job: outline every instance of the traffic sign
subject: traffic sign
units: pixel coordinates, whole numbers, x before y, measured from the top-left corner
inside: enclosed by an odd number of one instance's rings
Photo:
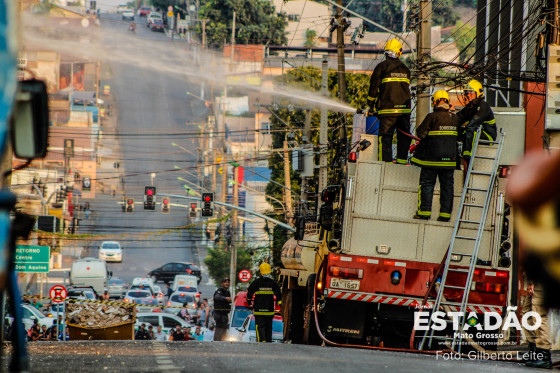
[[[55,285],[50,289],[49,294],[52,301],[56,303],[60,303],[64,301],[66,299],[67,295],[67,291],[65,287],[61,285]]]
[[[15,262],[15,272],[49,273],[50,250],[50,246],[40,246],[20,245],[16,245]]]
[[[173,14],[175,14],[171,11],[170,11],[167,13],[168,17],[173,17]]]
[[[251,272],[245,269],[239,272],[239,277],[240,281],[245,282],[246,282],[250,281],[251,277],[252,277]]]

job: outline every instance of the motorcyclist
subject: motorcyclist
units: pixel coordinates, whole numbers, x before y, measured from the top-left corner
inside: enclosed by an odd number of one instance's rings
[[[132,21],[129,26],[129,30],[131,31],[135,31],[135,28],[136,26],[134,21]]]

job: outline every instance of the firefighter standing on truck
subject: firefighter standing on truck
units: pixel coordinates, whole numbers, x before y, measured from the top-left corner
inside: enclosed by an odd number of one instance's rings
[[[383,49],[387,59],[376,66],[371,76],[367,103],[369,108],[367,112],[376,114],[380,120],[379,131],[379,161],[393,162],[392,150],[393,136],[396,129],[400,130],[397,134],[397,154],[396,163],[407,164],[410,139],[405,133],[410,133],[411,94],[410,89],[410,70],[399,58],[402,53],[402,45],[397,39],[390,39]]]
[[[271,268],[268,263],[262,263],[259,267],[260,275],[256,280],[252,282],[247,291],[247,302],[249,306],[253,305],[253,310],[255,318],[256,332],[258,342],[272,342],[272,326],[274,315],[274,307],[276,298],[276,303],[281,304],[281,294],[279,286],[270,276]]]
[[[483,99],[484,95],[482,84],[476,80],[471,80],[463,89],[463,94],[467,102],[466,106],[456,114],[458,115],[460,124],[466,124],[463,136],[463,158],[467,165],[469,163],[474,142],[474,137],[477,130],[482,125],[480,140],[495,141],[497,137],[497,128],[495,122],[495,118],[489,104]]]
[[[421,167],[418,204],[418,209],[413,219],[429,220],[431,216],[431,209],[436,176],[439,180],[441,193],[440,198],[440,213],[437,221],[449,222],[453,206],[454,176],[457,154],[456,143],[460,126],[457,116],[450,112],[449,94],[444,90],[438,90],[432,96],[432,106],[434,111],[428,114],[416,131],[417,136],[421,139],[411,159],[412,163]]]

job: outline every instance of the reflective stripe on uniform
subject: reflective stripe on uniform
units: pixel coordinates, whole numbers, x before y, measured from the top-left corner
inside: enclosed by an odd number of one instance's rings
[[[420,216],[431,216],[431,211],[424,211],[418,210],[417,214]]]
[[[487,132],[483,131],[482,132],[487,138],[487,140],[491,141],[495,141],[494,140]]]
[[[422,185],[419,185],[418,194],[418,209],[416,210],[420,211],[421,201],[421,191]]]
[[[380,110],[379,109],[378,114],[398,114],[407,113],[411,113],[411,109],[386,109],[382,110]]]
[[[383,161],[382,156],[382,137],[380,134],[378,137],[378,161]]]
[[[272,295],[275,293],[272,291],[257,291],[253,294],[257,295],[262,294]]]
[[[402,164],[407,164],[407,160],[405,160],[397,158],[396,161],[397,163]]]
[[[422,166],[430,166],[451,167],[456,167],[456,162],[454,161],[430,161],[420,160],[414,157],[410,160]]]
[[[254,315],[269,316],[273,316],[274,315],[274,311],[256,311],[255,310]]]
[[[452,135],[457,136],[459,132],[455,131],[429,131],[428,134],[430,136],[439,136]]]
[[[381,83],[394,82],[405,82],[409,84],[410,84],[410,80],[407,78],[385,78],[383,79],[382,79]]]
[[[377,99],[374,97],[369,96],[368,95],[367,100],[371,101],[375,101]]]
[[[495,124],[496,120],[495,122],[495,119],[493,119],[491,120],[482,122],[485,124],[489,124],[490,125]]]
[[[450,213],[446,213],[440,212],[439,216],[445,218],[450,218],[451,216],[451,214]]]

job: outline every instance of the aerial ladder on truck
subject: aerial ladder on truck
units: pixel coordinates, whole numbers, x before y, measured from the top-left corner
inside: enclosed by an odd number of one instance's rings
[[[495,141],[479,140],[481,129],[480,127],[475,136],[471,159],[466,175],[458,212],[458,216],[454,225],[452,237],[446,256],[442,262],[443,270],[440,277],[434,277],[433,281],[437,291],[437,295],[431,306],[431,315],[441,308],[458,312],[457,320],[460,330],[455,331],[452,337],[435,334],[433,317],[430,318],[419,345],[419,350],[430,349],[435,340],[439,340],[450,349],[457,350],[460,354],[463,337],[463,327],[468,312],[476,312],[484,309],[485,305],[469,303],[469,296],[478,259],[478,255],[491,198],[496,182],[500,158],[504,142],[505,132],[501,131]],[[458,272],[466,274],[465,284],[448,284],[448,275],[452,272]],[[452,258],[457,257],[470,257],[469,269],[453,267]],[[448,301],[443,294],[449,291],[462,292],[461,302]],[[470,232],[476,230],[476,235],[467,235],[467,226]],[[430,286],[425,301],[431,290],[434,286]]]

